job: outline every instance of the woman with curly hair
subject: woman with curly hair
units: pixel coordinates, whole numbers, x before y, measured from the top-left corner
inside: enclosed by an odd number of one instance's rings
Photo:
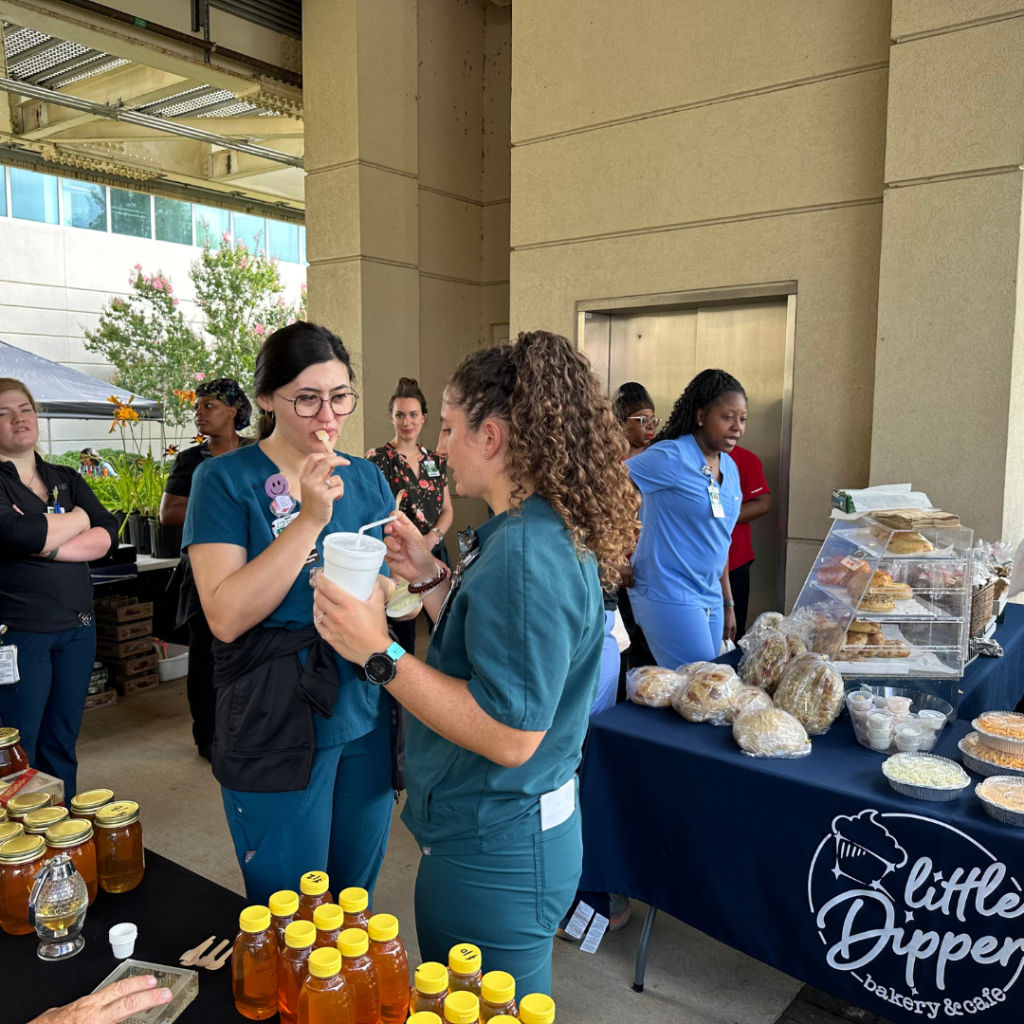
[[[355,600],[321,578],[317,583],[314,620],[325,639],[346,659],[364,666],[368,679],[383,684],[413,715],[406,748],[408,796],[403,818],[423,852],[416,885],[416,927],[422,958],[444,961],[455,942],[470,942],[481,948],[484,963],[509,971],[523,991],[550,992],[552,936],[573,900],[582,865],[582,844],[574,778],[599,677],[604,626],[602,587],[613,588],[636,533],[638,497],[623,467],[623,438],[586,358],[563,337],[534,331],[509,344],[473,352],[453,373],[444,396],[439,452],[448,460],[460,496],[484,498],[496,515],[471,535],[460,535],[463,558],[453,577],[430,553],[430,544],[405,517],[388,527],[389,567],[418,590],[436,623],[425,665],[389,642],[380,590],[367,604]]]
[[[747,414],[746,395],[739,380],[724,371],[710,368],[695,376],[675,404],[666,426],[646,450],[625,463],[642,497],[640,539],[632,560],[634,584],[630,594],[631,607],[659,666],[672,667],[717,657],[723,640],[735,637],[736,621],[727,565],[731,536],[741,508],[742,495],[737,467],[729,455],[744,434]]]

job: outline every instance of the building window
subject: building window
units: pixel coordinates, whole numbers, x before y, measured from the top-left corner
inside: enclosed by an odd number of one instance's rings
[[[232,216],[234,237],[236,244],[240,239],[250,251],[255,252],[261,249],[266,253],[266,223],[264,219],[250,215],[235,213]]]
[[[113,188],[110,189],[111,229],[114,233],[144,238],[152,238],[150,195],[141,193]]]
[[[193,245],[192,220],[192,211],[191,204],[158,196],[154,198],[155,208],[155,236],[157,240],[189,245]]]
[[[106,190],[103,186],[88,182],[62,179],[63,221],[66,226],[101,231],[107,231]]]
[[[285,262],[296,263],[300,262],[299,234],[299,225],[272,220],[268,220],[269,236],[269,255]]]
[[[57,178],[11,167],[9,171],[10,176],[12,216],[16,218],[52,224],[58,224],[58,203]]]
[[[196,244],[213,249],[220,249],[223,234],[230,232],[230,214],[227,210],[196,205],[195,212]]]

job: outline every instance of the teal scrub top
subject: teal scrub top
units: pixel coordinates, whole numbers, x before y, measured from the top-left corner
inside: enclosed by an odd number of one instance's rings
[[[590,709],[598,688],[604,630],[604,606],[596,559],[589,551],[581,560],[564,523],[545,498],[535,495],[524,501],[518,514],[502,513],[477,529],[481,554],[466,570],[461,585],[432,636],[426,663],[447,675],[468,681],[469,692],[488,715],[511,728],[547,732],[533,756],[519,768],[508,769],[445,739],[417,720],[411,720],[406,747],[407,802],[402,817],[424,852],[443,854],[486,852],[515,842],[540,830],[539,797],[566,784],[578,767]]]
[[[256,443],[205,461],[195,472],[181,544],[224,543],[245,547],[249,562],[265,550],[274,540],[271,525],[276,517],[269,508],[271,499],[264,490],[265,481],[280,470]],[[395,502],[380,469],[363,459],[346,454],[351,465],[337,467],[333,472],[344,480],[344,496],[334,503],[333,517],[316,541],[316,560],[311,560],[300,572],[282,602],[261,625],[272,628],[310,628],[313,624],[313,590],[309,585],[309,570],[323,564],[323,538],[336,531],[354,532],[366,524],[391,516]],[[337,656],[340,684],[332,719],[314,716],[318,748],[343,743],[367,734],[388,717],[388,711],[379,686],[357,679],[351,663]],[[376,527],[367,533],[381,539],[382,527]],[[385,564],[380,572],[389,573]]]
[[[720,455],[721,482],[718,486],[725,516],[714,518],[708,489],[711,479],[701,472],[707,461],[692,434],[677,439],[658,442],[624,463],[641,494],[641,529],[637,548],[631,560],[635,591],[653,601],[704,608],[721,606],[722,597],[720,579],[727,563],[732,534],[743,502],[737,466],[725,452]]]

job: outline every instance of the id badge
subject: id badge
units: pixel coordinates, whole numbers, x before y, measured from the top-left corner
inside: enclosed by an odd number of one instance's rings
[[[271,525],[273,535],[275,539],[279,536],[282,531],[299,515],[299,512],[295,512],[288,515],[274,519]]]
[[[708,489],[713,517],[717,519],[721,519],[725,517],[724,508],[721,501],[720,491],[716,485],[713,483],[709,485]]]
[[[424,459],[423,463],[423,467],[429,477],[436,478],[440,476],[440,472],[434,460],[432,459]]]
[[[0,646],[0,685],[12,684],[19,682],[20,676],[18,671],[17,646],[13,645]]]

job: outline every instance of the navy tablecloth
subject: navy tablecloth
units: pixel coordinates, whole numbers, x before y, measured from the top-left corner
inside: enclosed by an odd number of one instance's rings
[[[1024,605],[1008,604],[1005,610],[1005,620],[997,629],[994,639],[998,641],[1004,650],[1004,656],[1000,658],[979,657],[966,668],[961,684],[961,695],[958,713],[960,718],[969,721],[985,710],[999,708],[1013,710],[1024,695]]]
[[[879,770],[883,758],[856,743],[849,720],[838,721],[826,736],[814,739],[812,755],[798,760],[753,759],[739,751],[728,728],[688,723],[671,711],[622,704],[592,719],[579,785],[584,838],[583,890],[622,893],[668,912],[711,936],[786,973],[896,1022],[943,1019],[980,1014],[985,1021],[1020,1023],[1024,1016],[1024,831],[991,819],[971,788],[951,804],[909,799],[893,791]],[[956,743],[971,727],[964,719],[944,732],[935,752],[959,759]]]

